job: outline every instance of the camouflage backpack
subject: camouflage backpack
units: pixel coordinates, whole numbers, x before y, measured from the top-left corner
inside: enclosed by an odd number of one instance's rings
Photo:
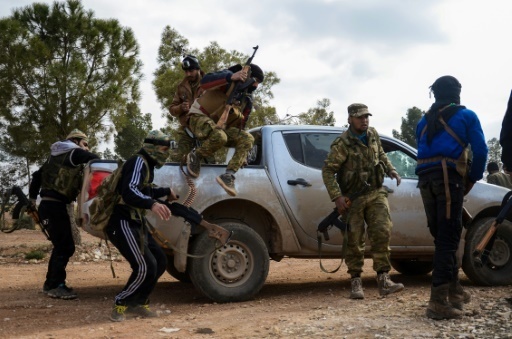
[[[97,189],[97,194],[89,208],[91,230],[99,231],[103,231],[108,224],[111,215],[115,207],[121,200],[121,195],[118,193],[116,188],[121,177],[123,161],[119,160],[118,162],[118,166],[109,176],[104,179]]]

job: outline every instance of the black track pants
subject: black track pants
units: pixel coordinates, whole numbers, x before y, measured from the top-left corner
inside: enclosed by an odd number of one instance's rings
[[[165,272],[167,261],[165,253],[149,233],[146,228],[136,221],[120,218],[117,214],[113,214],[106,229],[108,238],[116,247],[124,257],[131,264],[132,272],[126,284],[123,289],[115,298],[116,304],[129,306],[138,305],[143,305],[149,303],[149,296],[153,290],[160,276]],[[141,235],[144,239],[143,247],[141,247]]]

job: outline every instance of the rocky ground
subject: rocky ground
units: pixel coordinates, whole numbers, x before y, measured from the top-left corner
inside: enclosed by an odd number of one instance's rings
[[[405,284],[406,288],[402,293],[384,298],[378,296],[377,287],[370,260],[366,262],[363,280],[366,299],[358,301],[348,299],[350,282],[347,273],[326,274],[320,270],[318,260],[283,259],[280,263],[272,262],[266,284],[254,300],[239,303],[217,304],[202,296],[192,285],[178,282],[165,273],[152,295],[152,306],[161,317],[153,319],[131,318],[122,323],[113,323],[108,318],[114,295],[122,288],[130,272],[128,264],[114,251],[114,267],[118,278],[112,278],[105,247],[99,247],[96,239],[82,232],[83,245],[79,246],[68,267],[68,281],[79,294],[79,299],[70,301],[51,299],[40,293],[46,269],[50,244],[39,231],[20,230],[10,234],[0,233],[0,338],[131,338],[135,337],[158,338],[299,338],[303,337],[336,338],[512,338],[512,287],[476,287],[463,275],[462,282],[474,297],[467,307],[463,319],[448,321],[432,321],[424,316],[429,296],[430,276],[406,277],[392,271],[392,278]],[[44,259],[26,259],[26,254],[39,251],[46,255]],[[323,264],[332,268],[338,264],[338,260],[325,260]]]

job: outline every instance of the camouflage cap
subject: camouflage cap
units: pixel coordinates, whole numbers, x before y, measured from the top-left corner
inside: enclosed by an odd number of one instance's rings
[[[78,129],[73,129],[68,135],[66,138],[68,140],[75,139],[83,139],[87,142],[88,142],[88,138],[87,135]]]
[[[373,115],[368,111],[368,107],[366,105],[359,103],[355,103],[348,106],[348,112],[349,116],[356,117],[358,117],[366,115]]]
[[[144,140],[144,147],[148,147],[150,148],[153,146],[157,145],[170,147],[170,140],[169,136],[158,130],[153,130],[148,133],[148,134]]]

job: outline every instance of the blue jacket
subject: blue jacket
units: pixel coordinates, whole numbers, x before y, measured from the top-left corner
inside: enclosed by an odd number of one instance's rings
[[[474,182],[482,179],[487,158],[488,150],[480,122],[476,114],[467,108],[463,108],[453,115],[447,123],[454,132],[466,145],[470,144],[473,155],[471,168],[469,174],[469,181]],[[418,147],[418,159],[423,159],[440,156],[458,159],[463,150],[462,146],[444,129],[434,136],[431,145],[427,145],[427,133],[420,135],[426,124],[426,119],[424,115],[419,122],[416,129],[416,139]],[[421,171],[433,167],[440,167],[440,161],[418,165],[416,169],[417,174]],[[455,167],[453,163],[448,163],[449,166]]]

